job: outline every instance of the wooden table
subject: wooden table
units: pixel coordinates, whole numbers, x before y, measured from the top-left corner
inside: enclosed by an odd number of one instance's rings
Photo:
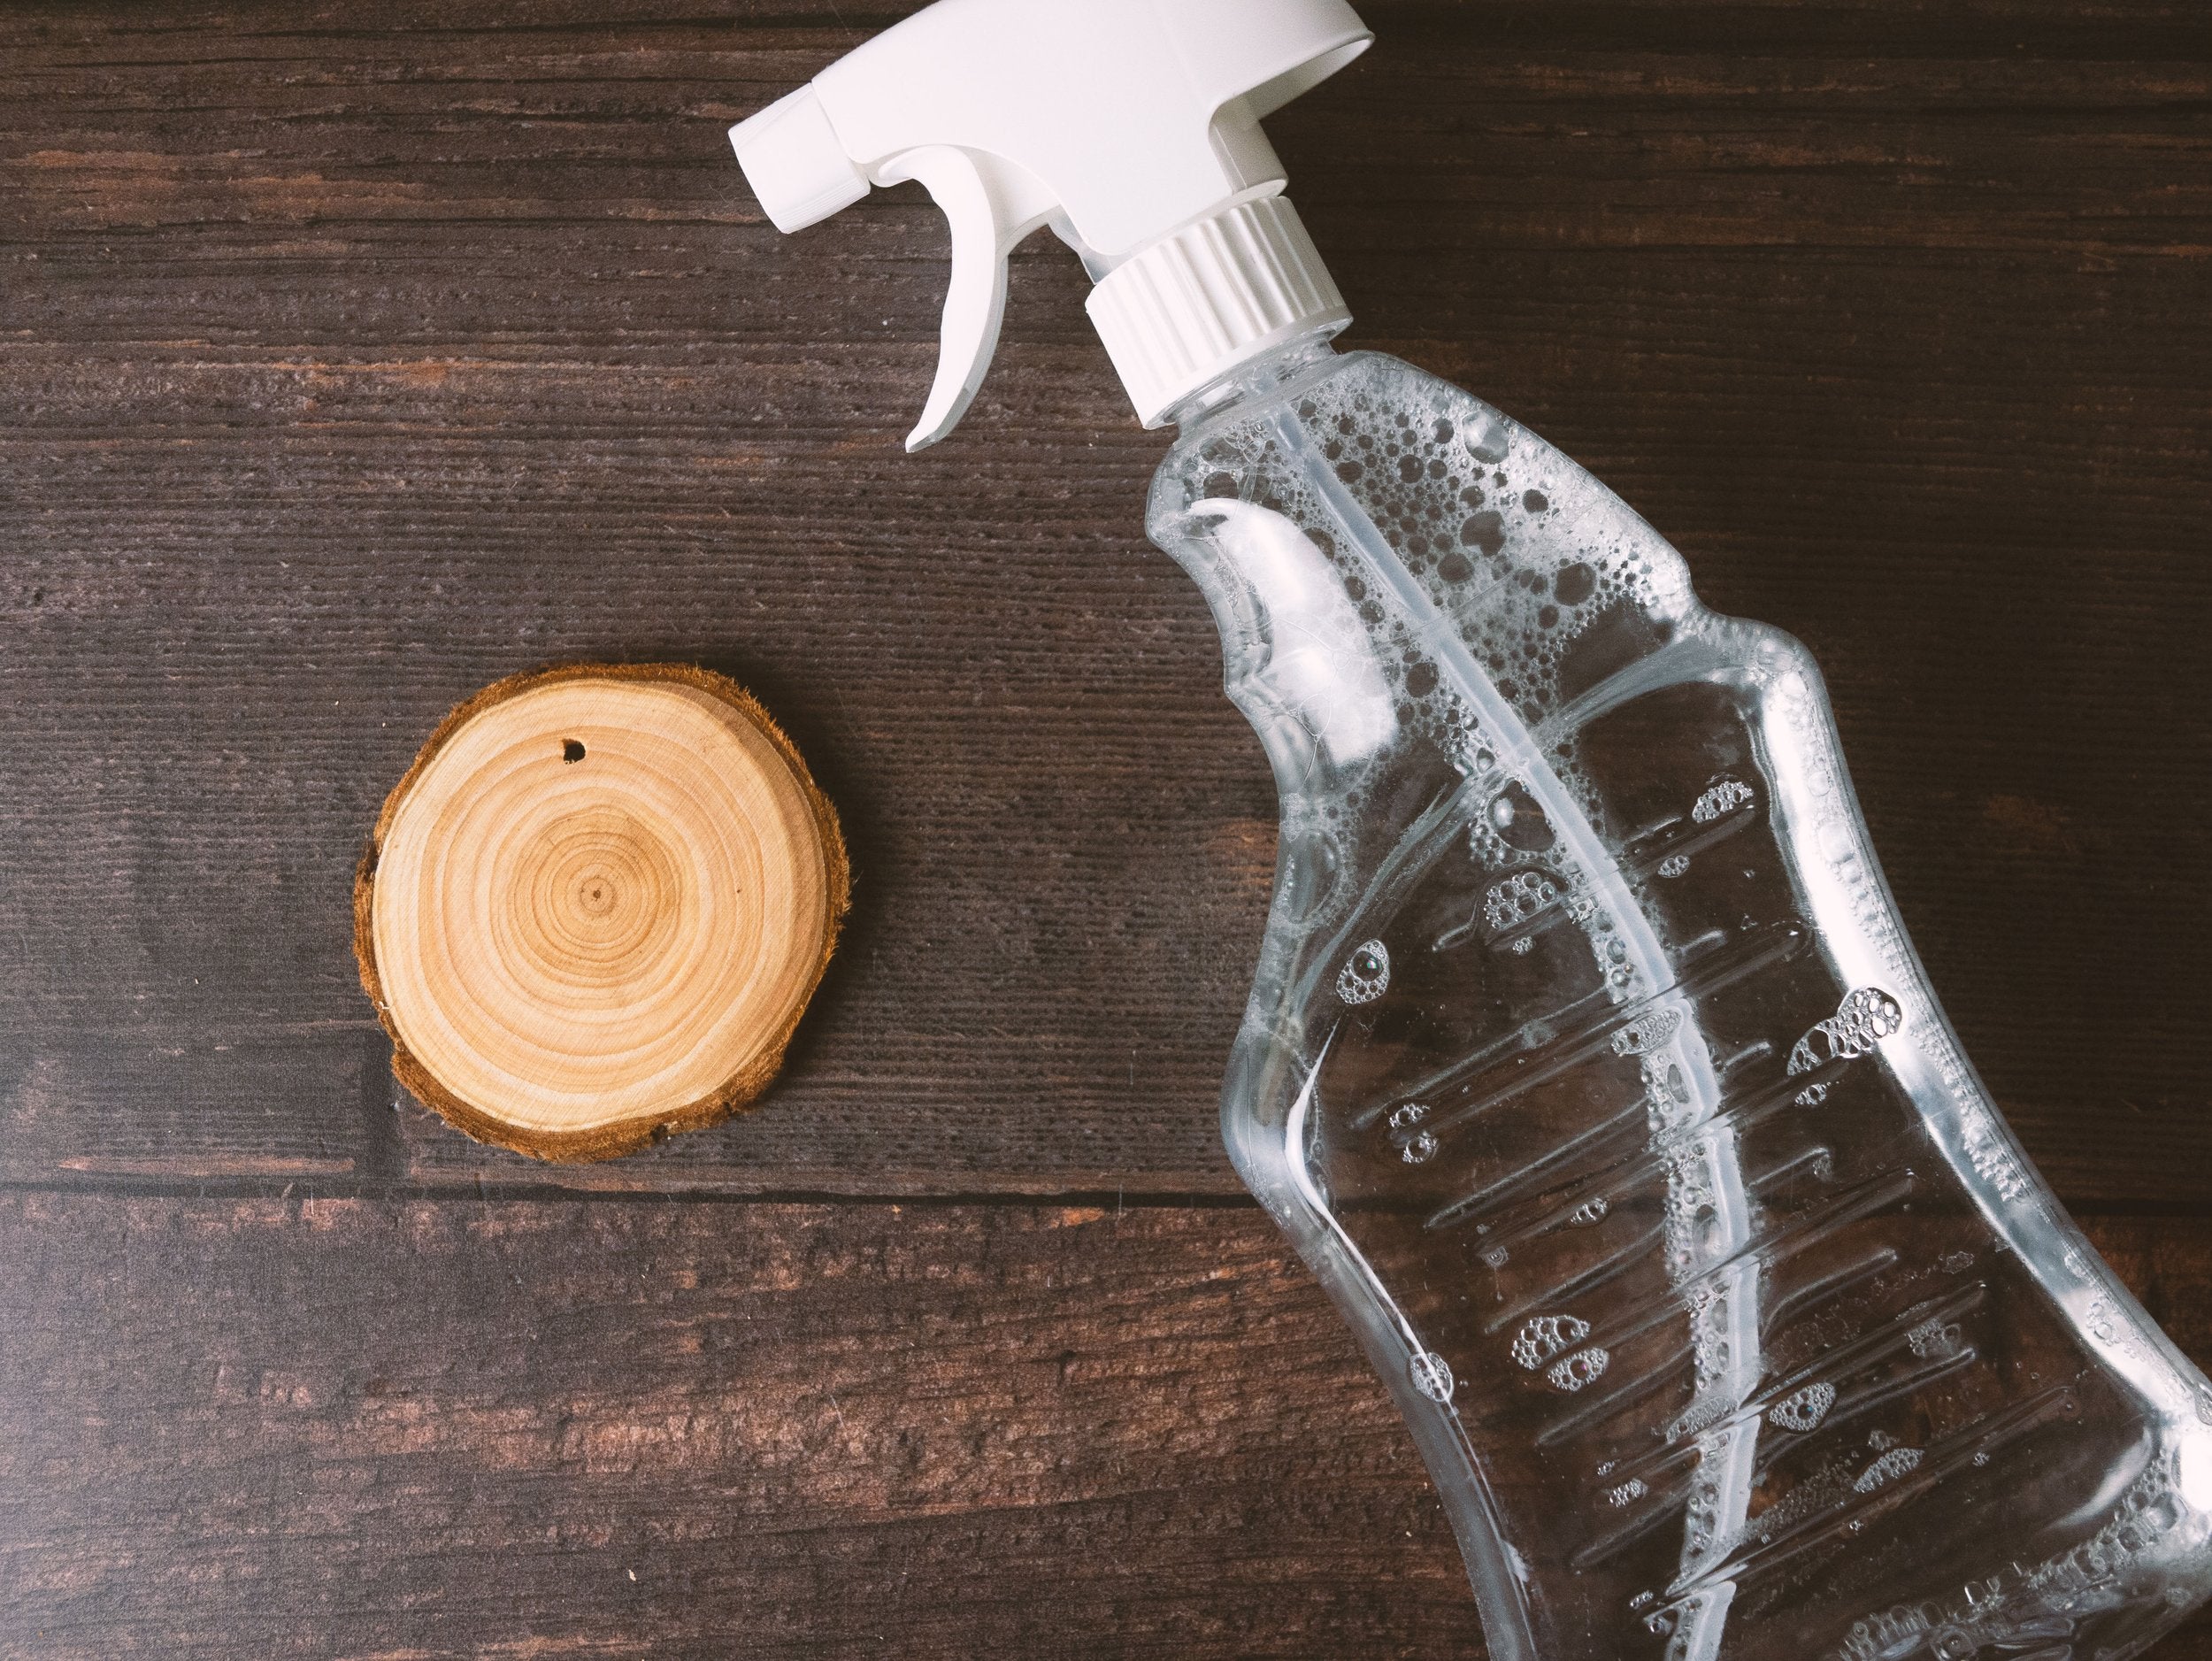
[[[10,1657],[1400,1656],[1476,1652],[1473,1607],[1436,1501],[1378,1386],[1217,1150],[1213,1107],[1271,878],[1273,799],[1256,744],[1218,694],[1216,641],[1195,591],[1141,535],[1141,496],[1164,439],[1136,429],[1080,309],[1081,273],[1049,238],[1022,250],[997,368],[952,442],[899,455],[932,366],[946,239],[915,186],[791,241],[761,221],[721,132],[898,14],[858,0],[660,10],[648,0],[148,5],[110,0],[0,14],[0,1651]],[[1686,550],[1710,602],[1789,627],[1821,657],[1888,873],[1957,1025],[2043,1170],[2183,1348],[2212,1358],[2212,1140],[2201,1035],[2212,987],[2206,773],[2212,718],[2212,28],[2195,0],[1425,4],[1373,0],[1374,52],[1271,123],[1305,216],[1360,314],[1353,336],[1470,384],[1591,465]],[[347,950],[350,869],[381,796],[446,706],[502,673],[579,657],[697,660],[748,682],[784,718],[845,815],[858,873],[854,923],[780,1090],[745,1120],[598,1169],[544,1168],[467,1143],[396,1093]],[[2158,1653],[2212,1657],[2201,1619]]]

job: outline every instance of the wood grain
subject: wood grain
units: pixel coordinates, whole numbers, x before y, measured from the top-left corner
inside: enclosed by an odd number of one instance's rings
[[[1272,806],[1255,744],[1217,695],[1217,649],[1197,597],[1141,540],[1138,511],[1160,439],[1134,431],[1080,310],[1080,273],[1047,239],[1023,250],[999,365],[956,441],[919,458],[896,452],[933,355],[943,234],[910,187],[789,240],[759,220],[719,131],[897,12],[819,3],[703,20],[649,6],[31,6],[0,18],[0,959],[10,988],[0,1063],[0,1172],[408,1173],[432,1184],[508,1173],[430,1123],[362,1104],[377,1065],[344,950],[346,875],[383,788],[449,703],[500,673],[580,656],[702,660],[760,689],[848,809],[862,905],[811,1033],[771,1109],[619,1180],[657,1188],[1228,1192],[1210,1107],[1265,904]],[[1377,50],[1274,124],[1302,208],[1374,342],[1470,383],[1594,466],[1686,549],[1711,601],[1793,628],[1824,660],[1878,841],[1939,989],[2032,1150],[2078,1203],[2202,1198],[2212,1137],[2194,1033],[2212,986],[2204,800],[2212,504],[2212,29],[2187,6],[1675,4],[1649,7],[1377,4]],[[226,1060],[283,1038],[280,1065]]]
[[[0,12],[0,1652],[32,1657],[303,1656],[1396,1655],[1477,1652],[1460,1564],[1402,1433],[1316,1292],[1254,1211],[1197,1203],[1233,1190],[1212,1107],[1266,903],[1273,805],[1256,746],[1225,703],[1202,603],[1141,537],[1142,492],[1164,441],[1132,429],[1066,254],[1042,238],[1019,252],[999,365],[953,442],[902,457],[934,358],[944,233],[913,187],[788,240],[759,219],[721,132],[908,8],[848,0],[675,12],[652,0],[366,0],[326,4],[47,0]],[[1468,384],[1592,465],[1686,551],[1709,602],[1789,627],[1821,657],[1887,873],[1967,1044],[2047,1173],[2094,1235],[2185,1349],[2212,1356],[2212,1142],[2198,1014],[2212,1000],[2211,663],[2212,17],[2194,3],[1364,3],[1377,49],[1270,124],[1307,220],[1374,344]],[[384,791],[453,702],[502,674],[580,658],[701,661],[749,685],[782,717],[847,821],[858,909],[780,1087],[755,1115],[560,1181],[641,1195],[550,1199],[548,1177],[398,1101],[348,952],[347,885]],[[998,1196],[1000,1203],[797,1206],[698,1196]],[[2212,1657],[2201,1620],[2155,1653]],[[1077,1191],[1105,1203],[1035,1209],[1009,1196]]]
[[[30,1269],[2,1286],[0,1547],[12,1568],[0,1646],[24,1661],[109,1661],[117,1657],[847,1656],[1402,1656],[1480,1654],[1471,1594],[1411,1443],[1324,1299],[1256,1209],[526,1202],[217,1201],[35,1195],[0,1198],[0,1259]],[[2093,1226],[2093,1239],[2185,1350],[2212,1359],[2212,1225],[2116,1219]],[[2156,1650],[2161,1661],[2212,1657],[2212,1619],[2201,1617]]]

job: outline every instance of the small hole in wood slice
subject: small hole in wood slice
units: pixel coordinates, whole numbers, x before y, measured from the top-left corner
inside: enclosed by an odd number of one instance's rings
[[[564,762],[572,764],[582,761],[586,756],[586,746],[580,741],[573,739],[565,739],[562,745]]]

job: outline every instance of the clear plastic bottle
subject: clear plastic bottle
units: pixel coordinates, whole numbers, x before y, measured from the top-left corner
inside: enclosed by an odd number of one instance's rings
[[[732,129],[749,181],[780,228],[799,230],[888,183],[919,179],[949,217],[954,256],[937,377],[910,449],[947,434],[980,383],[1000,327],[1008,250],[1047,224],[1080,253],[1096,284],[1087,305],[1141,419],[1182,428],[1153,487],[1149,532],[1203,587],[1225,636],[1228,691],[1258,729],[1282,794],[1278,890],[1222,1110],[1232,1158],[1336,1300],[1402,1406],[1456,1527],[1497,1661],[2112,1660],[2132,1654],[2212,1593],[2212,1393],[2072,1227],[2006,1128],[1935,1002],[1866,841],[1816,667],[1793,640],[1701,607],[1677,553],[1584,470],[1473,397],[1390,358],[1329,348],[1351,315],[1294,208],[1260,119],[1357,58],[1369,32],[1342,0],[938,0]]]
[[[1176,411],[1181,434],[1155,479],[1148,528],[1202,587],[1225,637],[1227,691],[1260,734],[1281,794],[1278,890],[1222,1110],[1234,1164],[1327,1288],[1405,1413],[1455,1523],[1497,1657],[2114,1658],[2133,1654],[2212,1593],[2212,1388],[2146,1316],[2063,1214],[2001,1120],[1936,1003],[1867,842],[1816,666],[1795,640],[1701,607],[1678,554],[1610,492],[1559,451],[1469,395],[1393,358],[1306,339],[1247,365]]]

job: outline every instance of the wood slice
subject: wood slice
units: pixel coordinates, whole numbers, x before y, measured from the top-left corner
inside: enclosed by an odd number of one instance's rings
[[[364,984],[395,1046],[394,1072],[418,1097],[469,1134],[545,1160],[603,1159],[725,1117],[753,1100],[772,1079],[830,957],[849,897],[848,864],[835,815],[790,742],[750,696],[729,680],[687,665],[585,665],[509,678],[487,688],[449,713],[387,800],[356,879],[354,939]]]

